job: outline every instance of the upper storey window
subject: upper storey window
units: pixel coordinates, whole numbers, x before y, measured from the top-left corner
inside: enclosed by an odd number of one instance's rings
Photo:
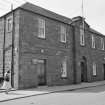
[[[38,20],[38,37],[43,38],[45,38],[45,20],[40,18]]]
[[[93,76],[96,76],[97,74],[97,69],[96,64],[97,63],[93,62]]]
[[[7,28],[7,32],[11,32],[12,30],[12,17],[11,16],[7,18],[7,23],[6,24]]]
[[[92,37],[92,48],[95,48],[95,38],[93,34]]]
[[[102,37],[101,40],[101,50],[104,50],[104,41]]]
[[[62,25],[61,26],[60,28],[61,32],[60,30],[61,34],[60,37],[60,41],[66,43],[66,27]]]
[[[85,44],[84,31],[83,27],[84,26],[80,25],[80,45],[84,46]]]

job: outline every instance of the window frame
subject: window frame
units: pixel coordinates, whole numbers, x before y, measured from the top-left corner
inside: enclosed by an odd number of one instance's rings
[[[60,42],[65,43],[67,42],[67,31],[66,26],[62,25],[60,25]]]
[[[6,30],[7,32],[11,32],[13,27],[13,20],[12,16],[8,16],[10,17],[7,17],[6,22]]]
[[[85,46],[85,36],[83,26],[84,25],[80,25],[80,44],[81,46]]]
[[[90,36],[92,37],[92,48],[96,48],[95,37],[94,35]]]
[[[45,20],[41,18],[38,18],[38,37],[44,39],[45,39],[46,35],[45,37]],[[43,30],[43,31],[42,32],[42,30]]]
[[[104,40],[101,36],[101,50],[104,50]]]

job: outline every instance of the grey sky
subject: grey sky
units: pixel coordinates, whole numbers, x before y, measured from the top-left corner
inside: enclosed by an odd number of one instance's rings
[[[20,5],[24,3],[26,1],[28,1],[34,4],[42,7],[57,13],[65,16],[71,18],[82,14],[81,12],[81,8],[82,0],[0,0],[0,16],[1,16],[10,10],[10,3],[12,2],[14,4],[14,8],[15,8]],[[104,34],[105,34],[105,0],[84,0],[84,15],[86,19],[86,20],[89,24],[91,27]]]

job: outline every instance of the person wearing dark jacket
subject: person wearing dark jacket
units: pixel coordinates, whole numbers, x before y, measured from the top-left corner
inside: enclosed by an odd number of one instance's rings
[[[10,74],[10,71],[8,70],[4,75],[4,79],[3,86],[1,88],[6,90],[6,92],[4,93],[8,94],[8,93],[11,89]]]

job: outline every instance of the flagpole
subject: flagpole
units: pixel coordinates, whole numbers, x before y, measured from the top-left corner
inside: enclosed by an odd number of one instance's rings
[[[82,1],[82,17],[84,17],[84,4],[83,0]]]
[[[82,21],[83,33],[83,35],[85,30],[84,25],[84,19],[85,21],[84,14],[84,0],[82,0]]]
[[[11,3],[11,11],[13,11],[13,3]]]

